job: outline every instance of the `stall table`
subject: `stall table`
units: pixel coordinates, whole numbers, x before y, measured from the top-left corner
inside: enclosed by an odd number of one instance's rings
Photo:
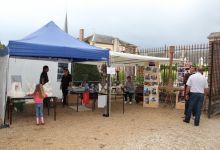
[[[83,91],[70,91],[69,94],[77,95],[77,111],[78,113],[79,104],[79,100],[81,97],[81,95],[85,92]],[[89,94],[91,95],[89,96],[93,98],[92,109],[93,112],[95,109],[96,99],[97,101],[98,96],[98,92],[90,92]]]
[[[12,115],[13,107],[15,102],[23,102],[21,101],[27,102],[34,99],[33,97],[29,96],[23,96],[25,97],[20,97],[16,98],[10,97],[7,98],[7,105],[8,115],[8,119],[10,122],[11,125],[12,123]],[[51,99],[53,99],[52,103],[53,101],[54,115],[54,120],[56,120],[56,107],[57,97],[48,97],[46,98],[45,99],[47,104],[48,114],[49,116],[49,112],[51,101]]]
[[[106,93],[102,93],[94,92],[90,92],[90,98],[91,96],[93,100],[92,107],[92,111],[96,110],[95,109],[96,102],[98,98],[98,95],[109,95]],[[78,113],[79,101],[79,100],[81,96],[83,93],[83,91],[70,91],[69,94],[76,94],[77,96],[77,111]],[[123,115],[124,113],[124,109],[125,111],[124,106],[124,93],[111,93],[112,96],[115,96],[116,99],[116,96],[122,96],[123,98]]]

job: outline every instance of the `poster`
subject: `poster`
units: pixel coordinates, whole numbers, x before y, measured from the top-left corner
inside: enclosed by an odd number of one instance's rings
[[[107,67],[107,74],[114,75],[116,74],[115,67]]]
[[[160,74],[159,65],[151,62],[150,63],[146,63],[146,65],[144,71],[144,90],[143,95],[144,93],[143,107],[158,107],[159,105],[159,94],[158,87],[160,79]]]

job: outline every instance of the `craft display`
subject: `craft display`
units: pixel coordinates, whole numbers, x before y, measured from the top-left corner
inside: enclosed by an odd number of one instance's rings
[[[177,87],[178,87],[182,90],[177,91],[176,94],[176,106],[175,104],[176,109],[184,109],[185,107],[185,95],[184,97],[185,91],[184,78],[187,73],[189,73],[190,66],[193,64],[188,62],[186,63],[184,63],[178,64],[177,69],[177,76],[176,80],[177,78],[176,84],[177,82]]]
[[[36,84],[34,83],[29,83],[29,82],[25,85],[27,85],[27,90],[26,95],[30,95],[30,94],[34,93],[36,86]]]
[[[43,88],[46,95],[47,93],[48,98],[49,97],[53,96],[52,86],[50,82],[47,82],[47,83],[43,85]]]
[[[44,83],[43,87],[45,94],[48,94],[46,95],[50,97],[53,96],[53,92],[51,83],[49,82],[45,84]],[[26,95],[33,94],[35,90],[36,86],[36,84],[34,83],[28,83],[26,84],[27,86],[27,90]]]
[[[11,89],[9,93],[9,96],[13,98],[18,98],[26,96],[25,95],[25,93],[22,88],[21,83],[22,82],[12,82]]]
[[[144,93],[143,91],[144,96],[143,103],[143,107],[153,107],[155,108],[159,106],[159,94],[158,87],[160,79],[159,65],[155,63],[149,62],[151,63],[146,63],[146,66],[144,72]]]

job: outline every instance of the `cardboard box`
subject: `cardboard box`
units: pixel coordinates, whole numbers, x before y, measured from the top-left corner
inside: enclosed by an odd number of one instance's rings
[[[175,108],[177,109],[184,110],[185,108],[185,104],[184,97],[179,97],[179,92],[176,92],[176,101]]]
[[[68,94],[67,99],[67,104],[69,105],[73,105],[77,104],[77,95],[75,94]],[[79,103],[81,101],[80,97],[79,99]]]
[[[185,109],[185,102],[179,102],[177,103],[176,104],[176,109],[181,109],[181,110]]]

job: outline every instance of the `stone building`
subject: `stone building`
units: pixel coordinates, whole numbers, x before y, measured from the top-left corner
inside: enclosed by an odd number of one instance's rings
[[[84,37],[84,31],[82,28],[80,31],[80,40],[81,40],[91,45],[93,45],[97,47],[108,49],[114,51],[129,53],[131,53],[135,54],[137,51],[137,46],[133,44],[126,42],[122,40],[117,37],[110,36],[108,35],[94,34],[89,36],[85,38]]]
[[[133,44],[126,42],[122,40],[117,37],[110,36],[108,35],[94,34],[89,36],[85,38],[84,35],[84,29],[80,29],[80,32],[79,37],[80,41],[83,41],[91,45],[101,48],[108,49],[112,51],[122,52],[125,53],[129,53],[136,54],[137,52],[137,46]],[[125,70],[125,76],[135,76],[135,67],[125,66],[127,67],[117,67],[116,70],[117,74],[117,78],[118,80],[118,75],[119,71]]]

